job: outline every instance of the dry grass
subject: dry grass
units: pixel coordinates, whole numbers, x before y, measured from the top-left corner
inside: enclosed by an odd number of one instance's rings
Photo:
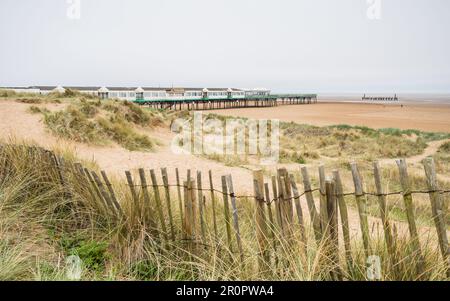
[[[154,229],[150,228],[149,206],[155,211],[155,200],[152,193],[150,203],[145,202],[141,188],[136,187],[139,200],[136,207],[128,186],[120,180],[111,178],[117,199],[124,213],[122,218],[104,206],[101,199],[89,191],[92,187],[75,172],[70,170],[75,158],[67,153],[61,153],[69,169],[66,173],[66,185],[62,184],[56,170],[48,167],[48,160],[38,156],[27,148],[7,145],[0,152],[1,170],[7,172],[0,177],[0,234],[2,238],[0,246],[0,280],[34,279],[41,280],[55,280],[66,279],[65,259],[70,255],[78,255],[84,262],[83,280],[91,280],[306,280],[331,280],[330,271],[336,267],[330,259],[326,244],[316,244],[307,224],[308,243],[305,250],[299,240],[298,225],[294,223],[293,244],[286,243],[275,226],[274,238],[269,235],[270,263],[265,269],[258,268],[257,243],[255,237],[254,213],[255,209],[253,200],[240,199],[238,203],[238,214],[244,253],[244,262],[239,262],[235,234],[232,230],[232,250],[228,250],[221,196],[217,195],[218,237],[213,234],[211,203],[208,195],[205,214],[206,222],[205,241],[194,244],[181,240],[181,224],[176,195],[173,190],[172,207],[176,241],[166,241],[154,235]],[[421,241],[425,259],[425,274],[418,274],[415,269],[416,257],[409,247],[409,241],[399,233],[397,240],[397,249],[401,255],[394,268],[388,259],[381,233],[372,230],[373,253],[381,258],[382,280],[445,280],[445,266],[440,256],[433,237],[422,237]],[[355,237],[352,241],[352,265],[347,265],[341,249],[340,258],[344,279],[355,280],[366,280],[366,259],[363,254],[360,238]],[[167,207],[163,198],[162,209],[166,217]],[[138,174],[133,172],[133,177],[138,185]],[[278,251],[271,250],[274,244]],[[202,240],[198,231],[198,242]],[[163,221],[168,227],[168,219]]]
[[[425,149],[429,141],[448,139],[450,134],[436,133],[430,133],[413,130],[383,129],[371,129],[366,127],[342,125],[321,127],[299,124],[292,122],[280,122],[280,163],[312,164],[325,161],[331,163],[341,160],[346,162],[350,159],[366,162],[371,162],[376,159],[389,158],[409,157],[421,154]],[[258,155],[242,154],[240,160],[229,158],[237,155],[216,156],[209,158],[222,162],[235,162],[239,165],[243,162],[251,162],[259,160],[260,152]],[[227,117],[214,114],[210,114],[204,117],[205,121],[214,118],[225,124],[225,120],[229,119],[240,120],[245,124],[248,120],[244,118]],[[245,131],[246,150],[248,150],[249,140],[249,132]],[[219,136],[224,134],[219,131],[214,134]],[[237,136],[234,140],[236,143]]]
[[[62,110],[54,112],[44,111],[39,111],[44,114],[44,123],[53,133],[60,137],[79,142],[100,145],[105,145],[111,142],[114,142],[129,150],[152,151],[158,142],[150,137],[146,134],[140,133],[140,129],[150,129],[163,124],[163,120],[162,116],[156,112],[145,111],[136,105],[127,102],[117,101],[90,101],[83,99],[79,101],[72,101],[67,107]]]

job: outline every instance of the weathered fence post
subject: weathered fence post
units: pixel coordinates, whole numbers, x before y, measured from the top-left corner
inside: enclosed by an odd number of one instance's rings
[[[270,225],[270,227],[268,227],[272,230],[270,232],[272,237],[270,238],[274,239],[275,234],[274,233],[274,223],[273,214],[271,206],[272,201],[270,198],[270,191],[269,184],[267,183],[264,184],[265,198],[267,206],[268,214]]]
[[[304,246],[306,252],[307,240],[306,234],[305,230],[304,219],[300,201],[300,198],[297,186],[295,182],[294,174],[290,174],[290,182],[291,184],[294,197],[294,202],[296,207],[296,211],[299,223],[300,229],[300,239]]]
[[[113,203],[120,215],[121,216],[123,216],[123,212],[120,205],[117,200],[113,187],[105,171],[101,171],[101,174],[103,178],[109,192],[111,199]]]
[[[321,230],[321,226],[320,217],[317,211],[314,200],[309,176],[308,171],[306,167],[302,167],[301,170],[304,188],[305,194],[310,215],[310,217],[313,227],[315,237],[318,245],[320,245],[322,235]]]
[[[274,176],[272,176],[271,180],[272,184],[272,188],[274,199],[275,211],[277,223],[279,228],[279,232],[282,233],[283,231],[283,227],[281,215],[280,200],[280,199],[277,188],[277,178]]]
[[[353,266],[352,251],[351,253],[350,235],[349,224],[347,207],[345,201],[343,187],[341,178],[338,170],[333,170],[333,179],[335,183],[336,199],[337,197],[338,204],[341,220],[341,224],[343,235],[344,242],[344,246],[346,254],[347,263],[349,266]]]
[[[263,177],[262,170],[258,170],[253,172],[254,182],[254,187],[256,211],[255,215],[256,217],[256,236],[258,243],[259,249],[258,264],[260,270],[264,271],[269,263],[269,258],[267,250],[267,226],[265,218],[264,205],[264,198],[263,193],[261,187],[263,187]]]
[[[386,196],[383,191],[381,173],[380,169],[379,162],[375,161],[373,164],[375,185],[378,196],[378,201],[380,209],[380,215],[383,225],[385,240],[388,252],[390,259],[391,265],[396,269],[395,267],[397,263],[396,253],[393,239],[392,232],[387,209],[386,204]]]
[[[158,184],[156,178],[155,172],[154,170],[150,170],[151,179],[152,183],[155,200],[157,209],[157,212],[160,220],[161,226],[165,240],[168,241],[168,234],[165,222],[161,201]]]
[[[447,228],[445,220],[445,214],[443,206],[443,202],[441,194],[439,192],[439,188],[438,184],[435,164],[433,158],[429,157],[423,161],[425,172],[427,178],[427,182],[428,188],[430,192],[429,194],[431,205],[432,210],[432,214],[436,229],[440,248],[443,258],[447,265],[447,276],[450,277],[450,251],[447,234]]]
[[[222,188],[224,205],[224,216],[226,228],[227,239],[229,250],[232,251],[232,243],[231,232],[230,211],[228,199],[228,190],[227,188],[226,177],[224,176],[221,177],[222,184]]]
[[[405,206],[408,223],[411,239],[412,246],[414,250],[418,257],[416,266],[418,274],[421,275],[424,271],[424,259],[422,255],[419,237],[418,238],[418,233],[415,220],[415,210],[412,197],[410,185],[409,178],[407,170],[407,165],[405,159],[396,160],[399,170],[400,180],[403,192],[403,198]]]
[[[162,178],[165,191],[165,195],[166,203],[167,208],[169,217],[169,222],[171,233],[171,237],[172,241],[175,241],[175,233],[173,217],[171,205],[171,201],[169,183],[168,177],[167,170],[166,168],[162,168],[161,171]]]
[[[100,203],[100,205],[106,213],[107,212],[109,211],[108,205],[107,204],[103,197],[102,193],[101,193],[99,188],[95,182],[91,173],[86,167],[84,170],[86,175],[89,180],[89,181],[94,189],[96,197],[94,195],[94,198],[98,200]]]
[[[185,212],[184,217],[184,236],[187,241],[189,246],[192,246],[193,240],[195,240],[195,208],[192,197],[192,185],[193,185],[192,181],[185,181],[184,184],[184,194],[185,198],[184,203],[185,206],[184,211]]]
[[[178,168],[175,169],[176,175],[176,181],[178,197],[179,204],[180,224],[183,229],[184,225],[183,206],[183,202],[181,192],[181,185]]]
[[[283,229],[286,236],[290,236],[292,232],[293,209],[292,204],[292,194],[289,176],[288,171],[284,168],[280,168],[282,169],[278,169],[278,177],[279,195],[281,196],[280,201],[281,216],[283,225]]]
[[[89,193],[92,198],[96,199],[96,196],[90,184],[90,183],[83,166],[79,163],[75,163],[75,167],[78,171],[78,172],[85,184],[84,187],[86,187]]]
[[[271,238],[273,244],[273,248],[275,253],[276,258],[275,256],[276,264],[278,259],[277,260],[276,252],[277,248],[276,237],[279,235],[276,235],[275,221],[274,220],[271,205],[272,201],[270,198],[270,191],[269,184],[267,183],[266,182],[264,186],[265,190],[265,197],[268,209],[268,211],[270,226],[269,226]]]
[[[238,217],[238,213],[236,203],[236,198],[234,194],[234,190],[233,186],[232,177],[230,174],[226,179],[227,179],[228,190],[229,190],[231,202],[233,210],[232,214],[233,218],[233,222],[235,231],[237,244],[240,255],[240,260],[242,264],[244,261],[244,254],[241,239],[239,225]]]
[[[52,155],[54,162],[56,168],[59,176],[60,182],[63,188],[64,192],[64,197],[70,199],[72,196],[68,185],[66,176],[65,171],[65,162],[63,158],[58,156],[56,156],[56,154],[52,152]]]
[[[321,164],[319,167],[319,184],[320,190],[319,188],[320,196],[320,217],[322,232],[322,237],[326,239],[328,239],[327,238],[329,234],[329,230],[327,226],[328,224],[327,205],[326,192],[325,171],[324,165]]]
[[[139,216],[140,212],[138,211],[139,207],[139,201],[138,196],[136,192],[132,177],[130,171],[125,171],[126,176],[129,187],[132,197],[134,203],[132,204],[131,205],[131,211],[130,209],[134,222],[136,216]]]
[[[143,195],[145,204],[144,205],[144,216],[148,218],[150,227],[153,234],[159,235],[156,222],[155,221],[155,217],[152,206],[148,190],[148,188],[144,169],[140,168],[139,171],[138,169],[141,183],[141,188]]]
[[[116,211],[108,193],[106,191],[103,185],[103,184],[97,174],[93,171],[92,170],[92,175],[96,185],[98,188],[105,202],[106,206],[112,214],[116,217],[117,217],[118,212]]]
[[[332,278],[336,280],[342,280],[342,273],[340,269],[339,256],[339,250],[338,227],[338,216],[336,195],[335,188],[335,183],[330,179],[325,179],[325,187],[327,207],[327,215],[328,219],[327,223],[327,227],[329,230],[328,242],[330,247],[329,251],[329,255],[332,261],[333,268],[331,271]]]
[[[218,238],[218,233],[216,215],[216,200],[214,190],[212,175],[212,171],[210,170],[209,169],[209,174],[210,192],[211,197],[212,205],[213,225],[215,241],[217,242]]]
[[[203,195],[202,180],[201,171],[197,171],[197,193],[198,195],[197,200],[198,198],[199,213],[200,227],[202,239],[205,244],[206,240],[206,231],[205,227],[204,210],[204,205],[205,205],[203,201],[204,199]]]
[[[362,180],[356,162],[351,162],[351,168],[352,174],[355,190],[355,197],[358,209],[360,220],[360,224],[362,235],[364,247],[366,258],[368,258],[371,254],[370,238],[369,233],[368,215],[367,210],[366,197],[364,192]]]

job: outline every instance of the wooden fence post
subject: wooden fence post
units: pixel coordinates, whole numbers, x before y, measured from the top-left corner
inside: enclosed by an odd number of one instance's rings
[[[102,179],[103,177],[106,186],[109,192],[111,199],[113,203],[120,215],[121,217],[124,214],[119,203],[118,202],[112,185],[105,171],[101,171]]]
[[[347,264],[352,267],[353,263],[351,248],[350,237],[349,223],[347,207],[345,201],[343,187],[341,178],[338,170],[333,170],[333,178],[335,185],[336,196],[338,203],[339,210],[341,218],[341,225],[343,234],[344,244],[346,254]]]
[[[216,200],[215,196],[213,183],[212,176],[212,172],[213,171],[209,170],[209,174],[210,192],[212,204],[213,225],[213,226],[216,243],[218,240],[218,233],[216,215]]]
[[[143,195],[145,204],[144,205],[144,211],[143,215],[148,218],[150,227],[153,234],[159,235],[156,222],[155,221],[155,217],[152,206],[148,190],[148,188],[144,169],[141,168],[138,170],[141,184],[141,188]]]
[[[244,261],[244,254],[241,239],[239,226],[238,217],[238,213],[236,203],[236,198],[234,194],[234,190],[233,186],[232,177],[230,174],[226,179],[227,179],[227,184],[230,195],[231,202],[233,210],[232,214],[233,218],[234,226],[236,237],[237,244],[240,255],[240,260],[242,264]]]
[[[277,238],[276,232],[275,223],[273,216],[271,205],[272,201],[270,198],[270,190],[268,182],[267,184],[266,182],[264,186],[265,190],[265,197],[268,209],[269,220],[270,222],[270,228],[269,226],[270,231],[269,231],[271,236],[270,238],[272,239],[274,251],[276,252],[277,248],[276,238]]]
[[[355,190],[355,197],[358,209],[360,220],[360,224],[362,235],[364,247],[366,258],[367,258],[371,255],[371,251],[369,231],[368,217],[366,199],[363,187],[362,179],[357,166],[356,162],[351,162],[351,168],[352,174]]]
[[[254,182],[254,188],[256,208],[256,214],[255,212],[256,220],[256,236],[258,243],[259,249],[258,264],[260,270],[265,270],[269,262],[269,258],[266,245],[267,245],[267,232],[264,208],[264,197],[261,188],[264,184],[260,182],[263,178],[262,170],[258,170],[253,172]]]
[[[203,242],[205,243],[206,241],[206,233],[204,215],[204,205],[205,205],[203,201],[204,200],[202,186],[202,180],[201,171],[197,171],[197,188],[199,212],[200,228]]]
[[[187,241],[188,239],[188,245],[191,246],[194,239],[195,231],[194,233],[195,226],[193,223],[194,219],[193,214],[194,216],[194,210],[193,206],[191,188],[192,190],[192,181],[185,181],[184,184],[184,197],[185,195],[184,204],[185,205],[184,212],[185,212],[184,217],[184,236]]]
[[[421,275],[424,271],[424,258],[423,258],[415,220],[415,210],[412,197],[410,185],[409,178],[407,170],[407,165],[405,159],[396,160],[399,170],[400,180],[403,192],[403,198],[405,206],[407,216],[408,224],[412,242],[412,246],[414,250],[418,257],[416,266],[418,274]]]
[[[397,263],[396,252],[393,239],[392,232],[387,209],[386,204],[386,196],[383,190],[382,183],[381,173],[380,169],[379,162],[375,161],[373,164],[375,185],[378,196],[378,202],[380,209],[380,215],[383,225],[384,232],[387,249],[390,259],[391,265],[396,269],[395,267]]]
[[[423,161],[425,172],[427,179],[427,184],[430,191],[429,195],[431,204],[433,218],[435,225],[437,233],[439,243],[441,251],[443,258],[447,265],[447,276],[450,277],[450,252],[447,234],[447,228],[445,220],[445,214],[443,206],[443,202],[441,194],[439,192],[439,186],[438,186],[436,170],[434,160],[431,156]]]
[[[329,234],[329,228],[327,227],[328,223],[327,207],[326,190],[325,173],[325,169],[323,164],[322,163],[319,167],[319,181],[320,203],[320,217],[322,232],[323,238],[326,238]]]
[[[96,199],[96,196],[90,184],[90,183],[83,166],[79,163],[75,163],[75,168],[79,170],[78,171],[81,177],[85,183],[85,186],[87,189],[92,198]]]
[[[294,197],[294,202],[296,207],[296,211],[299,223],[300,229],[300,235],[301,241],[304,245],[306,252],[307,240],[306,234],[305,230],[304,219],[300,201],[300,198],[297,186],[295,182],[294,174],[290,174],[290,182],[291,184]]]
[[[280,206],[281,220],[283,225],[282,232],[282,236],[285,241],[289,241],[290,243],[291,237],[290,232],[292,228],[292,226],[289,220],[288,214],[289,214],[286,207],[287,199],[286,184],[285,177],[283,176],[278,176],[279,195],[280,197]]]
[[[94,195],[94,198],[100,202],[100,205],[106,213],[107,212],[109,211],[108,204],[107,206],[105,199],[104,201],[103,196],[99,188],[96,184],[90,171],[86,168],[84,170],[87,177],[90,183],[94,189],[96,197]]]
[[[277,188],[277,178],[274,176],[271,177],[273,195],[274,197],[275,212],[277,223],[279,228],[279,232],[282,233],[283,231],[283,227],[281,215],[280,200],[279,194]]]
[[[183,202],[181,192],[181,185],[178,168],[175,169],[176,173],[176,180],[178,197],[179,205],[181,227],[183,228],[184,226],[183,206]]]
[[[109,195],[106,191],[103,185],[103,184],[97,174],[93,171],[92,170],[92,175],[96,185],[98,187],[99,191],[105,202],[106,206],[112,214],[116,217],[117,217],[118,212],[116,211],[114,206],[111,200]]]
[[[283,222],[283,228],[286,234],[292,233],[293,209],[292,202],[292,192],[289,175],[285,168],[280,168],[282,169],[278,169],[279,193],[282,197],[280,200],[281,215]],[[283,181],[282,185],[281,186],[280,181]]]
[[[318,245],[320,245],[322,235],[320,217],[317,211],[314,200],[309,176],[308,171],[306,167],[302,167],[301,170],[304,188],[305,194],[310,215],[311,222],[313,226],[314,234]]]
[[[169,218],[169,222],[171,233],[171,237],[172,241],[175,241],[175,234],[174,223],[171,205],[171,201],[169,183],[168,177],[167,170],[166,168],[161,168],[161,173],[164,187],[165,191],[165,197]]]
[[[129,187],[132,197],[134,203],[132,204],[131,205],[131,210],[130,210],[133,217],[133,221],[135,221],[135,217],[140,214],[138,210],[139,208],[139,201],[138,196],[135,189],[132,177],[130,171],[125,171],[126,176]]]
[[[270,198],[270,191],[269,184],[267,183],[264,184],[265,198],[267,206],[268,214],[270,225],[271,233],[272,237],[270,238],[274,239],[274,227],[275,223],[273,218],[273,214],[271,205],[272,201]]]
[[[338,280],[342,280],[342,273],[340,269],[339,256],[339,251],[338,228],[338,216],[337,205],[335,187],[335,183],[330,179],[325,179],[325,187],[327,206],[327,215],[328,219],[327,223],[327,227],[329,231],[328,241],[330,246],[330,253],[329,255],[333,263],[333,268],[331,274],[334,279]]]
[[[151,178],[154,194],[157,210],[158,215],[159,217],[162,230],[163,234],[165,240],[168,241],[168,234],[163,213],[161,201],[158,184],[156,178],[155,172],[152,168],[150,171]]]
[[[222,183],[222,187],[224,206],[224,217],[225,221],[227,238],[229,250],[232,251],[232,243],[231,232],[230,211],[228,199],[228,190],[227,188],[226,177],[224,176],[221,177]]]

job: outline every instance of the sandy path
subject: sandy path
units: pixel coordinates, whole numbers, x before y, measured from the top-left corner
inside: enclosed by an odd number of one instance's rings
[[[428,146],[427,147],[422,154],[421,154],[407,158],[407,163],[410,164],[420,163],[426,158],[435,154],[444,143],[450,142],[450,138],[446,140],[441,140],[428,142]],[[379,160],[380,164],[395,164],[395,160],[391,159],[381,159],[383,160]]]
[[[429,103],[404,103],[402,108],[401,104],[377,104],[357,103],[335,102],[320,102],[316,104],[310,105],[281,106],[270,108],[253,108],[237,109],[215,110],[207,112],[230,116],[237,116],[241,117],[271,119],[275,118],[288,122],[293,121],[302,124],[308,124],[320,126],[342,124],[366,126],[374,128],[387,128],[391,127],[403,129],[417,129],[425,131],[446,132],[450,132],[450,102],[446,104],[441,103],[437,104]]]

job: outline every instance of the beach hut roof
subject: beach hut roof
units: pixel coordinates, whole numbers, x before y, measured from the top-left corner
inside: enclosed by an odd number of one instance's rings
[[[101,87],[98,91],[98,92],[103,93],[107,93],[110,91],[105,87]]]
[[[204,87],[203,92],[208,92],[209,91],[206,87],[205,89]]]
[[[143,88],[142,87],[138,87],[135,91],[137,93],[144,93],[145,92]]]

